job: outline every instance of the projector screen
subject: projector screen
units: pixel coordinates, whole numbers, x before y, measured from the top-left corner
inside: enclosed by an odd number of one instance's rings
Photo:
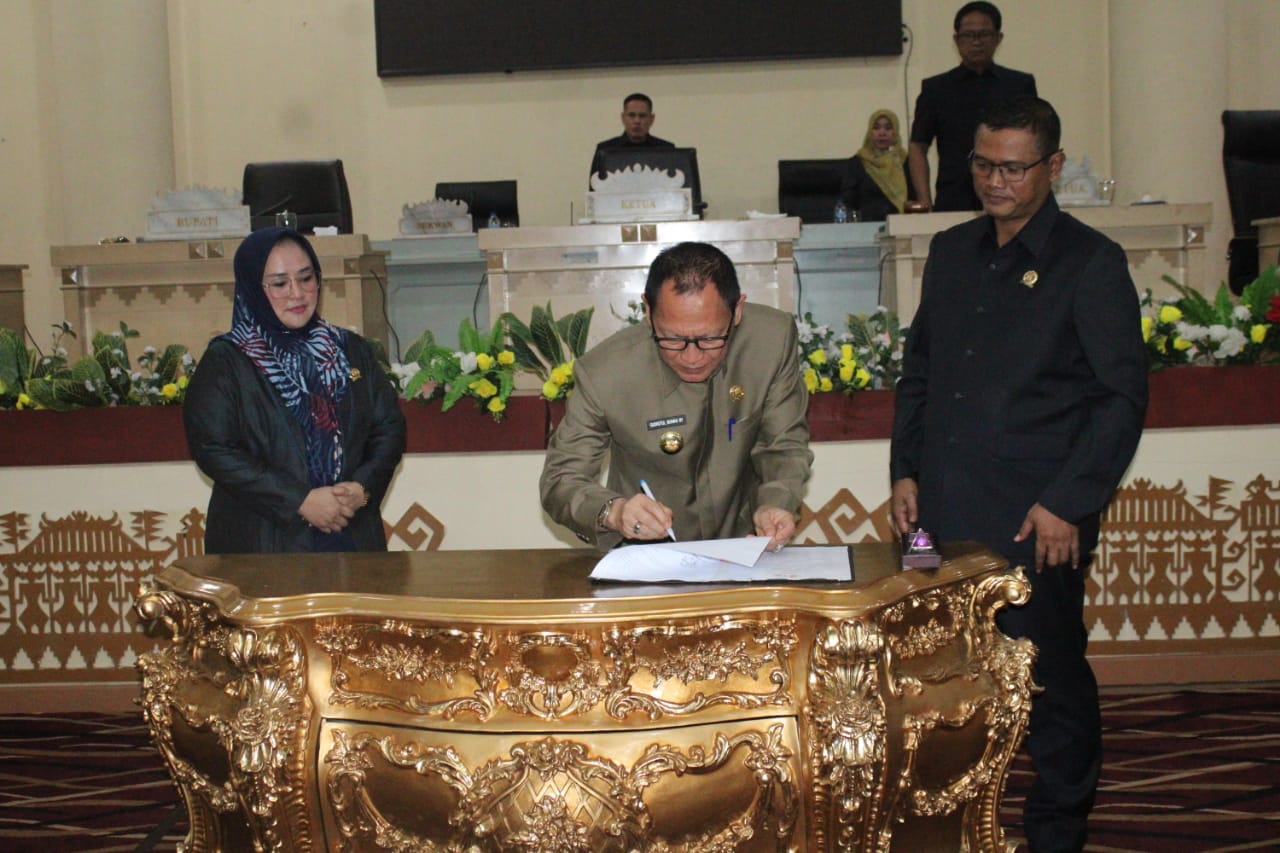
[[[802,0],[793,4],[770,0],[562,0],[374,0],[378,76],[385,77],[688,63],[901,55],[901,0]]]

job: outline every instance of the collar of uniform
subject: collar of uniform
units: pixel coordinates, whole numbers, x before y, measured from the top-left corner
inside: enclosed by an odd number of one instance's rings
[[[966,66],[963,63],[956,66],[954,72],[958,78],[965,79],[975,78],[989,76],[996,78],[1001,77],[1003,69],[999,66],[993,63],[981,72],[975,71]]]
[[[1051,192],[1045,203],[1027,222],[1013,239],[1023,246],[1034,256],[1038,256],[1044,248],[1060,209],[1054,196]],[[989,241],[992,246],[996,246],[995,222],[987,216],[987,227],[983,233],[983,241]]]

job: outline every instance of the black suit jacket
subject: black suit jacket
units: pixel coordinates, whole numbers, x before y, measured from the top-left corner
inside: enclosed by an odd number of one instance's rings
[[[908,332],[903,377],[897,388],[890,476],[918,480],[921,523],[943,540],[974,539],[1013,559],[1034,557],[1034,541],[1012,542],[1028,510],[1037,502],[1067,521],[1080,525],[1082,554],[1096,546],[1099,516],[1119,483],[1135,451],[1141,433],[1147,400],[1147,365],[1137,296],[1120,246],[1060,210],[1052,197],[1012,241],[997,251],[990,217],[980,217],[934,236],[924,273],[921,303]]]
[[[312,530],[297,511],[310,489],[302,427],[285,407],[279,395],[251,361],[230,342],[215,339],[201,358],[185,399],[184,420],[191,456],[214,483],[206,521],[206,553],[266,553],[312,551]],[[338,406],[343,428],[344,464],[339,480],[360,482],[369,495],[369,504],[357,511],[347,528],[358,551],[387,550],[379,507],[404,448],[405,424],[394,390],[369,345],[357,335],[348,332],[347,354],[352,367],[360,372]]]

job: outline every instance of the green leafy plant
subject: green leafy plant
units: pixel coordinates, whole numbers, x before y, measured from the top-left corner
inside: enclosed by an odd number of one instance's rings
[[[534,306],[529,323],[526,324],[510,312],[504,313],[501,318],[519,367],[535,374],[543,381],[542,394],[545,399],[552,400],[562,399],[571,392],[573,385],[573,363],[585,351],[594,308],[585,308],[555,320],[549,302],[546,307]]]
[[[516,353],[504,346],[504,330],[502,324],[495,324],[490,331],[478,331],[467,318],[459,326],[459,350],[454,350],[438,345],[429,329],[405,351],[406,362],[417,367],[404,383],[403,394],[406,398],[441,398],[441,411],[447,411],[464,397],[472,397],[498,421],[502,420],[508,399],[514,388]]]
[[[122,322],[118,331],[110,333],[98,332],[93,337],[91,354],[69,364],[63,339],[76,336],[68,323],[54,324],[52,354],[46,355],[35,349],[28,350],[15,332],[0,329],[0,408],[38,408],[62,411],[86,407],[164,405],[181,403],[196,363],[183,345],[170,344],[161,352],[149,347],[139,356],[137,369],[131,368],[127,342],[139,334]]]

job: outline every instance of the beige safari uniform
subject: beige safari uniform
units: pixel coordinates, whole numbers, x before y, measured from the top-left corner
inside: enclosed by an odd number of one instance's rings
[[[639,479],[646,479],[656,498],[674,511],[673,530],[682,541],[735,537],[755,532],[752,517],[759,505],[770,505],[794,512],[799,508],[814,456],[808,447],[807,398],[799,369],[794,319],[786,312],[747,303],[729,342],[726,359],[712,376],[700,384],[681,381],[662,361],[647,324],[637,324],[611,336],[577,360],[574,370],[575,389],[568,399],[564,419],[552,434],[540,482],[542,506],[554,520],[570,528],[582,539],[605,551],[621,541],[618,533],[598,531],[596,521],[601,508],[610,497],[630,497],[640,492]],[[607,486],[599,486],[599,473],[609,458]]]

